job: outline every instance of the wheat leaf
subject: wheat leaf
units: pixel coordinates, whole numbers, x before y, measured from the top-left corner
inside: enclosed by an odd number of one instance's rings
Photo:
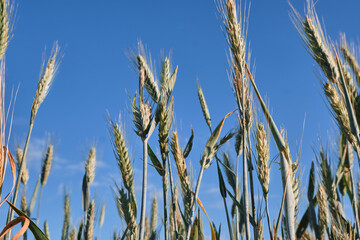
[[[30,223],[29,228],[33,234],[35,238],[35,239],[40,240],[48,240],[48,239],[45,235],[40,229],[26,214],[17,208],[11,203],[8,200],[7,202],[10,206],[19,216],[23,216],[29,219]]]
[[[157,172],[158,172],[160,176],[164,176],[165,172],[164,168],[161,163],[158,159],[154,152],[152,150],[149,144],[147,145],[148,147],[148,154],[150,158],[150,159],[154,166]]]
[[[192,150],[193,142],[194,135],[193,128],[191,128],[191,135],[183,152],[183,157],[186,158],[187,158],[187,157],[191,151]]]

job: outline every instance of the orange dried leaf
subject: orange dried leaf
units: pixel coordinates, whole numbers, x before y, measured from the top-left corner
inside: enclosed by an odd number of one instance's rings
[[[10,222],[5,226],[3,230],[0,234],[0,239],[6,235],[10,230],[18,224],[22,222],[24,222],[24,223],[21,229],[15,235],[11,240],[16,240],[20,238],[25,232],[28,228],[30,224],[30,220],[24,216],[20,216]]]

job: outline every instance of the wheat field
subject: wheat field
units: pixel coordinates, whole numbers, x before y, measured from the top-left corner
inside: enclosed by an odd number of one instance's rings
[[[164,1],[133,3],[111,1],[105,4],[77,2],[36,2],[32,3],[0,0],[0,139],[2,147],[0,156],[0,239],[140,239],[191,240],[206,239],[360,239],[360,184],[359,180],[360,126],[360,82],[359,51],[356,28],[358,3],[325,2],[308,0],[299,2],[269,3],[229,0],[172,3]]]

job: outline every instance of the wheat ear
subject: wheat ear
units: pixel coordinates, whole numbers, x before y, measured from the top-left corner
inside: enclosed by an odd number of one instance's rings
[[[70,202],[69,195],[67,194],[65,194],[64,201],[64,218],[62,231],[61,240],[66,240],[68,238],[70,222]]]
[[[158,214],[158,210],[157,199],[155,195],[152,202],[151,211],[150,226],[150,230],[151,234],[155,232],[156,232],[157,222]]]
[[[177,171],[183,196],[184,208],[185,208],[184,212],[184,216],[187,218],[190,216],[191,211],[192,199],[191,186],[190,179],[188,175],[186,164],[180,146],[178,136],[176,131],[175,131],[173,132],[172,133],[172,137],[170,145],[173,156],[177,167]],[[188,219],[185,221],[188,222]],[[192,226],[188,226],[186,227],[190,227]]]
[[[89,152],[85,165],[86,178],[87,180],[88,186],[91,185],[94,180],[95,176],[96,157],[96,148],[94,147],[92,147]]]
[[[43,64],[43,68],[40,74],[40,77],[38,83],[37,89],[32,106],[30,123],[34,121],[36,115],[39,108],[41,104],[44,100],[48,93],[52,84],[58,68],[59,64],[59,50],[60,50],[57,42],[56,41],[53,48],[49,59],[44,69],[44,62]]]
[[[203,93],[202,89],[198,80],[197,81],[197,91],[199,100],[203,114],[203,115],[208,126],[210,130],[210,132],[212,131],[211,128],[211,120],[209,111],[208,107],[206,103],[205,97]]]
[[[9,40],[10,25],[9,20],[9,0],[1,0],[0,3],[0,60],[4,57],[6,50],[8,46]]]
[[[341,37],[341,42],[340,49],[344,58],[354,72],[355,78],[357,81],[358,86],[360,86],[360,67],[358,62],[356,58],[354,53],[354,49],[350,47],[346,40],[345,34],[342,34]]]
[[[50,144],[47,149],[43,163],[41,173],[40,181],[41,185],[39,199],[38,203],[37,216],[37,224],[39,221],[40,210],[42,195],[43,189],[46,183],[49,176],[52,162],[53,158],[53,145]]]
[[[24,169],[25,168],[21,175],[21,181],[24,186],[27,184],[29,177],[29,172],[27,168],[26,167],[26,163],[25,161],[25,165]],[[16,148],[16,157],[18,169],[20,167],[22,159],[23,153],[22,149],[18,148]]]
[[[44,160],[41,173],[41,183],[42,187],[45,186],[46,183],[49,176],[52,162],[53,158],[53,146],[54,145],[50,144],[47,149],[47,151]]]
[[[312,0],[307,0],[307,9],[305,18],[303,19],[299,13],[291,6],[293,10],[292,20],[300,35],[314,60],[316,61],[323,71],[325,75],[331,82],[336,83],[339,75],[336,65],[335,59],[331,51],[327,40],[323,32],[322,28],[315,10],[314,4]]]
[[[109,117],[109,127],[108,127],[113,147],[114,154],[116,158],[122,177],[124,186],[132,195],[135,202],[135,191],[134,182],[133,169],[129,156],[128,149],[126,145],[122,127],[121,127],[120,123],[114,123]]]
[[[101,208],[100,214],[99,223],[100,228],[103,226],[105,218],[105,214],[106,206],[104,203]]]
[[[48,222],[46,220],[44,223],[44,233],[48,240],[50,240],[50,235]]]
[[[71,229],[69,234],[69,238],[67,239],[72,240],[77,240],[77,236],[76,229]]]

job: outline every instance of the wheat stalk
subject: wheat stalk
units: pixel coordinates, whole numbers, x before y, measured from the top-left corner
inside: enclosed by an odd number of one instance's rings
[[[59,47],[57,43],[55,43],[53,49],[46,67],[44,71],[41,71],[40,77],[38,83],[37,89],[34,100],[32,106],[30,120],[30,124],[25,144],[23,152],[23,158],[18,172],[20,177],[24,171],[25,163],[24,159],[26,159],[27,151],[32,131],[34,124],[35,117],[39,108],[41,104],[44,100],[49,91],[51,85],[54,79],[54,77],[59,65]],[[16,205],[17,198],[20,185],[20,178],[17,178],[14,192],[12,200],[12,204]],[[9,208],[7,219],[6,223],[9,223],[13,217],[14,212],[13,212],[12,208]],[[10,233],[6,235],[6,240],[9,240]],[[0,186],[3,186],[1,181]],[[1,169],[2,164],[0,164]]]
[[[169,186],[168,185],[168,173],[166,165],[166,161],[168,157],[169,153],[169,133],[171,126],[173,116],[173,112],[174,102],[172,97],[169,107],[170,111],[167,111],[164,103],[162,102],[159,103],[159,109],[160,114],[159,121],[159,142],[162,161],[162,165],[164,169],[164,175],[162,176],[163,188],[163,195],[164,217],[164,224],[165,228],[164,233],[164,240],[168,240],[168,226],[167,195]],[[163,74],[165,79],[167,74]],[[163,72],[165,71],[167,70],[163,70]],[[166,80],[162,81],[165,82]]]
[[[0,146],[4,146],[6,145],[5,140],[5,125],[6,127],[5,118],[6,118],[5,114],[5,65],[3,61],[0,65]],[[5,177],[6,165],[6,161],[5,154],[3,149],[0,149],[0,197],[1,199],[1,195],[4,181]]]
[[[269,153],[270,149],[270,145],[268,141],[268,136],[263,123],[261,123],[261,122],[257,124],[256,133],[256,145],[255,147],[257,151],[257,159],[256,164],[257,162],[258,177],[260,184],[262,188],[263,194],[265,201],[267,219],[270,237],[271,239],[273,238],[271,228],[271,224],[269,215],[268,202],[269,183],[270,179]]]
[[[238,106],[239,114],[240,127],[242,131],[240,136],[239,134],[235,145],[238,157],[242,151],[243,157],[243,180],[243,202],[245,217],[245,225],[246,239],[250,239],[249,203],[248,190],[248,168],[247,164],[249,152],[247,146],[248,133],[252,122],[252,100],[249,91],[248,82],[246,78],[245,57],[246,59],[246,36],[247,32],[246,17],[246,13],[238,19],[237,12],[237,8],[234,0],[227,0],[226,3],[219,2],[219,11],[222,18],[226,34],[226,38],[230,51],[230,62],[232,83],[236,101]],[[238,211],[236,213],[236,238],[239,239],[240,229],[240,217]],[[250,170],[250,181],[251,193],[253,193],[252,173]],[[238,180],[238,174],[239,158],[237,158],[236,169],[236,177]],[[236,187],[236,200],[239,201],[240,195]],[[257,231],[254,231],[254,237],[256,238]],[[254,210],[254,202],[253,205],[253,212]],[[241,145],[242,150],[239,149]]]

